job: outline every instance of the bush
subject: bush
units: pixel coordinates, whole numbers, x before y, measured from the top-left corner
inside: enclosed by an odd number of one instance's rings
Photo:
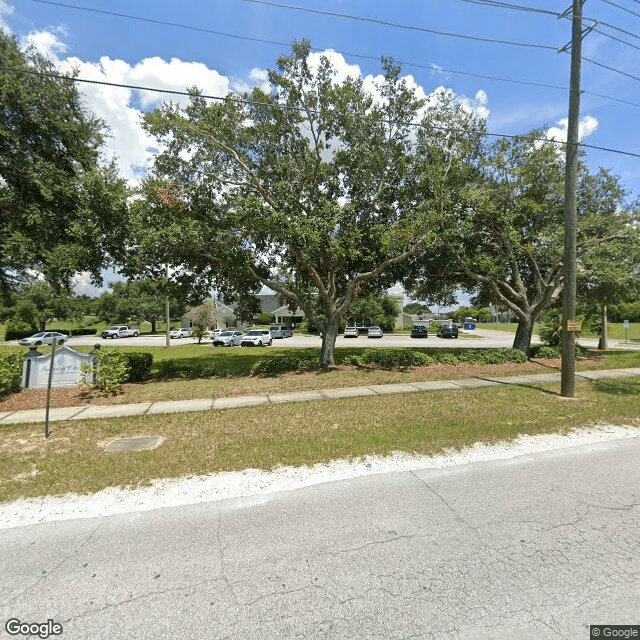
[[[543,345],[544,346],[532,347],[531,350],[531,357],[541,359],[556,359],[561,357],[561,352],[560,348]]]
[[[215,363],[211,361],[201,361],[197,362],[173,360],[166,360],[158,363],[157,373],[157,377],[162,379],[179,378],[190,379],[210,377],[216,375]]]
[[[0,354],[0,397],[12,393],[18,392],[21,388],[22,374],[23,358],[20,353],[10,353],[8,354]]]
[[[462,362],[478,364],[501,364],[509,362],[514,363],[523,363],[527,361],[527,356],[520,349],[506,348],[497,348],[493,349],[474,349],[461,351],[457,358]]]
[[[97,328],[73,328],[68,332],[71,336],[94,335],[98,336],[99,334]]]
[[[426,359],[428,356],[419,352],[408,349],[365,349],[358,361],[363,364],[377,364],[384,367],[407,366],[422,366],[426,364],[430,364]]]
[[[129,368],[129,376],[128,381],[133,382],[138,382],[146,380],[149,378],[150,371],[153,360],[152,354],[144,352],[122,352],[127,361]]]
[[[319,360],[317,359],[293,356],[283,356],[259,360],[251,368],[250,372],[252,376],[263,375],[274,375],[278,373],[282,373],[292,371],[296,371],[300,369],[311,369],[319,367]]]
[[[101,349],[93,352],[94,359],[93,363],[93,367],[83,365],[82,369],[87,372],[93,370],[93,382],[91,384],[97,388],[107,393],[114,393],[119,390],[124,383],[128,381],[130,372],[127,359],[123,353],[117,350]]]
[[[22,320],[14,319],[10,319],[7,323],[5,331],[5,341],[14,340],[18,340],[22,338],[30,336],[37,332],[37,328]]]
[[[358,366],[362,364],[361,359],[359,356],[355,355],[347,355],[349,356],[345,356],[341,361],[340,364],[345,365],[347,365]]]

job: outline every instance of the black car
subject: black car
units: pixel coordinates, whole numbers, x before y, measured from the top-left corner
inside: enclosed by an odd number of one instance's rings
[[[448,322],[442,324],[440,329],[437,335],[441,338],[458,338],[458,326],[452,322]]]
[[[412,326],[411,333],[411,338],[428,338],[428,330],[426,325],[422,324],[416,324]]]

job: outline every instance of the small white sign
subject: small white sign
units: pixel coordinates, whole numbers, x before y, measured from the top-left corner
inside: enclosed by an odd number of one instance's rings
[[[629,328],[629,320],[624,320],[624,329]]]

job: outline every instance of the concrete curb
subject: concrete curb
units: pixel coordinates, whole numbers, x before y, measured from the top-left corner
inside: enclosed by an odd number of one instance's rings
[[[215,410],[254,406],[265,404],[278,404],[404,393],[412,393],[445,390],[458,390],[482,388],[503,385],[519,385],[528,386],[551,383],[560,381],[560,373],[551,373],[506,377],[478,377],[454,380],[428,381],[339,388],[208,399],[199,399],[114,405],[94,405],[83,407],[51,408],[49,418],[51,422],[70,420],[82,420],[157,414]],[[595,371],[584,371],[576,374],[576,380],[580,381],[604,379],[613,379],[640,376],[640,368],[630,368]],[[0,425],[45,422],[45,409],[0,413]]]

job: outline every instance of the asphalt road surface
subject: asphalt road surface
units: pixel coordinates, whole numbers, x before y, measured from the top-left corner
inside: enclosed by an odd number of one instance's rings
[[[497,461],[470,464],[457,467],[382,474],[256,497],[90,519],[48,523],[0,531],[0,621],[56,622],[63,626],[62,640],[133,639],[327,639],[544,640],[589,640],[589,624],[640,624],[640,438],[630,438]]]
[[[465,334],[461,332],[459,339],[442,339],[432,334],[426,339],[413,339],[408,335],[386,334],[383,338],[379,339],[362,336],[355,338],[345,338],[340,334],[336,343],[338,347],[346,346],[369,347],[400,347],[404,346],[425,347],[512,347],[514,337],[512,333],[497,331],[479,330],[473,334]],[[68,342],[70,346],[99,344],[110,347],[123,346],[165,346],[166,340],[164,335],[146,335],[136,337],[113,339],[104,339],[94,336],[82,336],[70,338]],[[273,346],[282,347],[321,347],[321,338],[316,335],[295,334],[292,338],[279,339],[273,340]],[[178,346],[184,344],[192,344],[198,341],[194,338],[170,339],[171,346]],[[211,339],[203,339],[202,343],[211,347]],[[226,349],[235,347],[215,347],[219,349]]]

